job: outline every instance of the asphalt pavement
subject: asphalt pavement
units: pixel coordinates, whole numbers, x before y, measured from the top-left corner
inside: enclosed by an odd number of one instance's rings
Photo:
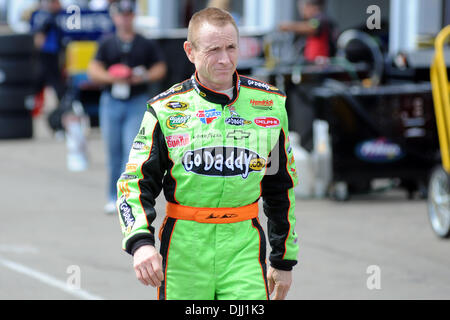
[[[141,285],[135,277],[131,257],[121,250],[121,233],[117,216],[108,216],[103,211],[106,191],[106,171],[102,140],[98,128],[92,129],[88,136],[89,168],[82,172],[70,172],[66,166],[66,147],[64,141],[54,139],[42,116],[35,120],[34,139],[0,141],[0,197],[1,201],[0,244],[0,299],[156,299],[156,289]],[[293,270],[293,284],[287,299],[450,299],[450,242],[436,237],[432,231],[427,218],[426,201],[418,199],[408,200],[405,191],[395,189],[383,193],[354,197],[350,201],[341,203],[326,199],[298,200],[296,209],[297,221],[296,230],[300,238],[299,264]],[[163,217],[165,203],[162,194],[157,201],[158,216],[155,225],[158,229]]]

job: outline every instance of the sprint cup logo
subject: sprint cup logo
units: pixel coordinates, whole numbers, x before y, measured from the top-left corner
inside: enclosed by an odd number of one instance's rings
[[[182,159],[182,164],[187,172],[192,172],[199,175],[212,176],[223,176],[225,177],[240,176],[245,180],[251,172],[260,171],[264,169],[266,165],[266,160],[256,153],[247,149],[235,147],[212,147],[210,148],[204,148],[185,152],[185,153]]]
[[[186,128],[187,128],[187,125],[186,124],[190,118],[190,116],[188,116],[182,113],[177,113],[177,114],[170,116],[166,121],[166,125],[169,129]]]
[[[171,110],[182,111],[184,111],[188,109],[189,108],[189,104],[182,102],[175,101],[171,101],[166,104],[165,107]]]

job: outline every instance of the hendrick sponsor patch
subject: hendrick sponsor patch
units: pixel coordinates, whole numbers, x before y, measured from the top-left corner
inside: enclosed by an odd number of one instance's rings
[[[126,198],[124,195],[120,198],[119,207],[118,207],[120,215],[120,216],[122,220],[125,227],[127,233],[131,232],[132,229],[134,224],[135,224],[136,220],[132,212],[132,210],[131,206],[127,203]]]
[[[188,122],[191,117],[182,113],[178,113],[176,114],[171,116],[167,118],[166,122],[166,126],[170,129],[184,128],[188,128],[187,127],[186,123]]]
[[[190,142],[190,135],[188,134],[182,134],[178,135],[166,136],[166,141],[169,148],[175,148],[185,146],[189,144]]]
[[[260,171],[266,166],[266,159],[263,158],[255,152],[245,148],[233,147],[222,147],[212,147],[193,150],[185,152],[182,159],[182,163],[186,171],[201,175],[210,176],[221,176],[225,177],[240,176],[245,180],[251,172]]]
[[[355,148],[355,153],[358,158],[365,161],[372,162],[377,162],[381,163],[386,162],[394,162],[404,157],[404,153],[401,147],[397,144],[392,142],[385,138],[380,138],[378,139],[365,141],[359,144]]]
[[[272,99],[270,100],[259,100],[252,99],[250,102],[251,106],[255,108],[255,109],[266,110],[272,110],[274,103]]]

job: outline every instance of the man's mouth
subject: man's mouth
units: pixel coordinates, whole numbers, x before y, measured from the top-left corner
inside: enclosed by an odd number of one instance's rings
[[[230,68],[226,69],[216,69],[216,72],[223,73],[228,73],[232,72],[232,69]]]

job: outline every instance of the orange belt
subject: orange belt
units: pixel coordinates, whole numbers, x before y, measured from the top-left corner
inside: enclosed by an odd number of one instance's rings
[[[166,208],[168,218],[169,217],[182,220],[190,220],[202,223],[211,223],[215,224],[232,223],[253,219],[258,217],[258,202],[246,206],[234,208],[203,208],[184,206],[168,202]]]

